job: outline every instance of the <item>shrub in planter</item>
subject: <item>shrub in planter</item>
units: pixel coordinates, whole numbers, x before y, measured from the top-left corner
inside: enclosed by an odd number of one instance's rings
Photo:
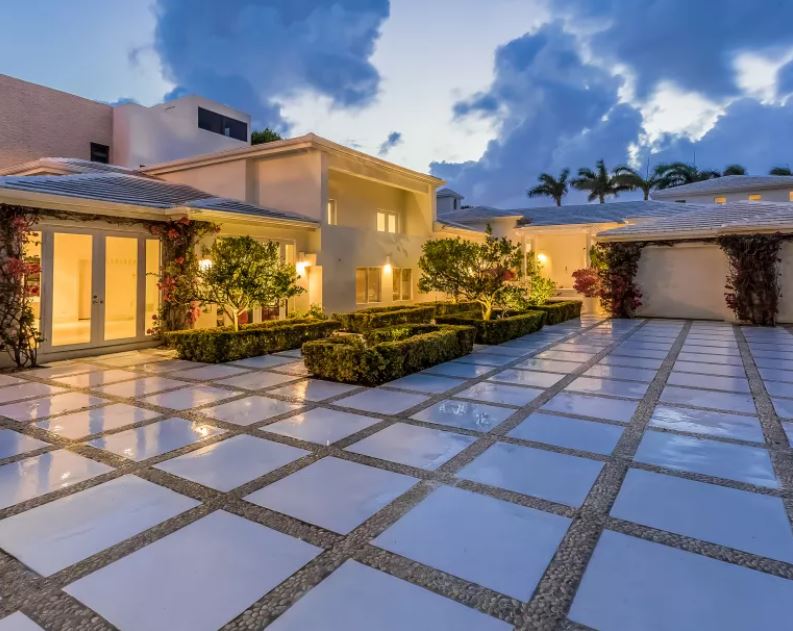
[[[494,311],[494,319],[484,321],[478,312],[472,312],[450,316],[435,317],[437,323],[472,326],[476,328],[476,342],[482,344],[499,344],[537,331],[543,327],[546,315],[543,311],[532,310],[524,312],[515,313]]]
[[[176,331],[163,334],[166,344],[176,349],[179,357],[183,359],[212,363],[219,363],[257,356],[268,353],[298,348],[305,342],[326,337],[339,328],[341,323],[333,320],[324,320],[308,319],[303,320],[292,319],[240,326],[237,332],[230,327]]]
[[[416,305],[375,307],[347,313],[334,314],[333,318],[341,323],[343,330],[360,333],[374,329],[400,324],[415,323],[429,323],[432,319],[435,312],[433,307]]]
[[[374,386],[425,369],[429,367],[470,353],[473,348],[475,331],[472,327],[424,324],[407,324],[369,331],[364,336],[352,335],[336,335],[326,339],[307,342],[302,347],[306,367],[311,374],[329,380],[369,386]]]
[[[532,307],[532,309],[545,312],[546,316],[545,324],[550,325],[557,324],[572,319],[580,317],[582,305],[582,302],[577,300],[567,300],[565,301],[552,301],[545,304]]]

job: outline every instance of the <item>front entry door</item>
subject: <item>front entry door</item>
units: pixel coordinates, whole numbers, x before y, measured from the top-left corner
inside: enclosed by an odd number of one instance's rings
[[[157,310],[159,296],[156,287],[156,273],[159,267],[159,241],[136,235],[110,234],[97,231],[91,233],[54,230],[42,233],[43,257],[42,333],[45,339],[40,350],[46,354],[119,345],[148,340],[146,320]]]

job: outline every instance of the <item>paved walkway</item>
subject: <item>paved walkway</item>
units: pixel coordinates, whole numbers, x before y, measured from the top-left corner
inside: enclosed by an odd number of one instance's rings
[[[695,322],[599,320],[585,317],[497,347],[479,347],[474,354],[373,390],[308,379],[297,351],[219,365],[196,365],[153,350],[67,363],[0,379],[0,631],[37,629],[210,630],[214,629],[435,630],[565,629],[706,631],[793,628],[793,336],[791,332]]]

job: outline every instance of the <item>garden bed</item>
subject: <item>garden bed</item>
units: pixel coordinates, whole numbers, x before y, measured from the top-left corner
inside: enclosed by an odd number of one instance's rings
[[[235,331],[229,327],[176,331],[165,333],[163,338],[167,346],[175,348],[180,358],[195,361],[211,363],[218,363],[242,359],[285,350],[300,348],[304,342],[325,338],[341,326],[339,322],[334,320],[302,319],[274,321],[256,324],[242,325],[239,331]]]
[[[572,319],[580,317],[582,306],[582,301],[576,300],[566,300],[562,301],[552,301],[543,305],[532,307],[533,310],[542,311],[546,313],[546,319],[545,324],[550,325],[557,324]]]
[[[400,305],[398,306],[374,307],[353,312],[333,314],[333,318],[339,321],[344,330],[352,332],[361,333],[375,329],[396,325],[415,323],[429,323],[435,314],[434,306],[412,305]]]
[[[524,312],[514,313],[494,311],[492,320],[483,320],[477,311],[451,316],[442,316],[436,317],[436,322],[446,324],[472,326],[476,329],[476,343],[492,345],[502,343],[534,332],[542,328],[546,317],[546,312],[532,310]]]
[[[461,326],[422,324],[408,324],[372,330],[363,335],[335,335],[327,339],[308,342],[303,345],[303,354],[306,367],[312,375],[329,380],[360,385],[375,386],[462,356],[472,352],[476,329],[469,326]]]

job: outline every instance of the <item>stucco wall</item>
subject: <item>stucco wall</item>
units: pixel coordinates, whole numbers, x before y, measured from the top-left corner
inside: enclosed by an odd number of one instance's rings
[[[175,183],[188,185],[220,197],[228,197],[241,200],[246,200],[246,161],[241,159],[233,161],[189,169],[170,172],[158,175],[159,178]]]
[[[324,214],[323,187],[325,187],[323,169],[323,155],[317,151],[308,151],[303,153],[260,159],[251,163],[249,170],[250,181],[247,199],[252,202],[267,207],[296,213],[318,221]]]
[[[642,292],[642,305],[636,315],[654,317],[732,320],[734,316],[725,303],[724,295],[728,264],[726,256],[718,246],[709,244],[691,245],[680,245],[672,246],[648,246],[643,249],[636,280]]]
[[[762,196],[761,201],[780,201],[787,202],[791,201],[789,195],[793,191],[793,187],[789,187],[779,189],[767,190],[747,191],[731,193],[712,193],[705,195],[695,195],[691,194],[673,198],[665,198],[661,201],[675,202],[673,201],[683,200],[688,203],[699,203],[714,204],[714,197],[725,197],[727,202],[744,201],[748,201],[749,194],[758,194]]]
[[[70,94],[13,78],[5,75],[0,75],[0,168],[43,157],[72,157],[90,160],[90,142],[111,146],[112,157],[113,110],[111,106],[86,99]]]
[[[551,278],[557,285],[558,289],[571,289],[573,285],[572,272],[587,266],[587,251],[588,239],[586,230],[581,231],[549,232],[536,233],[533,238],[533,250],[540,258],[544,276]],[[544,256],[546,261],[541,261]]]

